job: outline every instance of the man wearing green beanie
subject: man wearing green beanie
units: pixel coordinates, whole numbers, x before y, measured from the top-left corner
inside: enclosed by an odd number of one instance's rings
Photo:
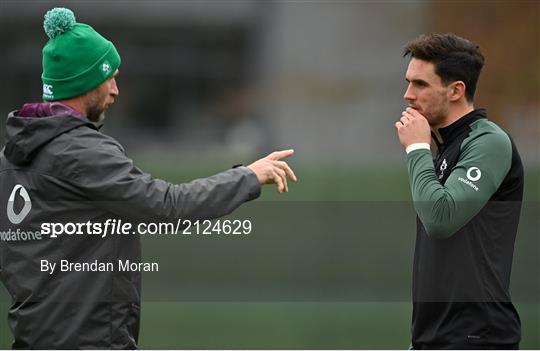
[[[50,39],[43,49],[43,102],[26,104],[19,110],[10,113],[7,120],[6,144],[0,155],[0,202],[7,205],[7,211],[0,213],[0,278],[14,301],[9,311],[9,325],[14,335],[13,348],[52,349],[132,349],[138,347],[141,293],[141,272],[136,270],[102,269],[123,262],[141,263],[140,235],[96,235],[95,229],[114,220],[129,222],[176,223],[178,219],[196,220],[217,218],[230,213],[243,203],[258,198],[262,184],[276,184],[279,192],[288,192],[287,177],[296,181],[294,173],[282,159],[293,154],[293,150],[277,151],[247,166],[236,167],[210,177],[177,185],[155,178],[136,167],[117,141],[99,131],[95,123],[103,120],[104,113],[119,95],[116,79],[121,60],[115,46],[88,25],[76,22],[74,14],[66,8],[55,8],[45,14],[44,29]],[[52,236],[50,224],[61,227],[65,229]]]
[[[121,63],[120,57],[113,43],[103,37],[88,25],[75,22],[73,13],[67,9],[61,8],[49,13],[45,18],[44,27],[46,33],[50,39],[43,49],[43,72],[42,76],[43,86],[43,99],[47,101],[57,101],[79,96],[94,89],[114,75]]]

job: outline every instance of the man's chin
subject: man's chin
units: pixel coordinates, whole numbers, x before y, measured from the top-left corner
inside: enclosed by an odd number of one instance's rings
[[[94,123],[103,123],[105,119],[105,113],[104,111],[99,114],[91,114],[87,115],[88,120],[89,120]]]
[[[97,123],[103,123],[106,117],[105,112],[103,112],[99,115]]]

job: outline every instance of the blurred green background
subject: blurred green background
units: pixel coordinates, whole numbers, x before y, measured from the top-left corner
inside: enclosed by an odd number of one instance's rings
[[[145,273],[143,281],[143,299],[140,347],[150,349],[214,349],[400,349],[408,347],[410,340],[411,302],[409,296],[415,232],[414,212],[410,203],[405,167],[367,173],[364,168],[337,170],[333,167],[311,168],[295,164],[295,159],[290,159],[301,181],[290,185],[290,194],[278,195],[273,188],[265,188],[259,201],[246,204],[228,219],[252,219],[254,231],[248,236],[193,236],[143,237],[143,254],[145,261],[159,261],[160,272]],[[525,201],[516,245],[511,288],[512,296],[521,317],[523,329],[522,349],[540,349],[540,258],[538,204],[538,170],[528,170]],[[143,168],[170,181],[179,182],[217,172],[224,160],[211,165],[190,167],[189,172],[179,172],[174,166],[167,167],[142,158],[136,162]],[[8,348],[11,337],[3,317],[0,326],[0,348]],[[8,297],[3,296],[0,313],[6,316]]]
[[[269,187],[265,189],[260,203],[248,204],[230,218],[254,218],[255,235],[267,236],[254,247],[241,238],[177,239],[168,246],[157,240],[146,240],[144,250],[145,257],[169,257],[173,268],[168,280],[152,281],[153,273],[149,273],[143,291],[149,302],[144,304],[141,346],[148,348],[228,348],[251,349],[255,348],[344,349],[402,349],[408,347],[410,340],[411,305],[409,296],[415,231],[414,212],[411,206],[405,167],[392,169],[372,167],[378,171],[368,171],[364,168],[337,169],[333,167],[311,168],[297,165],[290,159],[301,182],[291,185],[290,193],[282,197]],[[540,223],[538,170],[527,170],[525,200],[516,245],[512,277],[511,292],[521,317],[523,330],[522,349],[540,349]],[[156,286],[173,291],[180,297],[176,301],[170,294],[152,291]],[[211,168],[188,174],[192,178],[213,172]],[[246,270],[260,273],[262,281],[252,275],[239,273]],[[264,279],[283,284],[278,287],[266,284]],[[333,213],[322,213],[326,208],[337,208]],[[348,211],[362,212],[354,219]],[[302,275],[312,276],[304,281]],[[180,280],[175,282],[174,271]],[[324,229],[309,227],[322,225]],[[262,221],[264,228],[257,226]]]

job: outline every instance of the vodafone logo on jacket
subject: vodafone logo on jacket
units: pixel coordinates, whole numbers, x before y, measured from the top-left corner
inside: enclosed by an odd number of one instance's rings
[[[31,210],[32,206],[31,200],[29,195],[26,189],[21,185],[17,184],[13,189],[8,200],[7,207],[7,216],[10,222],[14,224],[18,224],[22,222]],[[15,213],[15,201],[17,193],[22,197],[24,201],[24,205],[22,209],[17,213]]]
[[[481,177],[481,172],[479,168],[477,167],[472,167],[470,168],[469,168],[466,175],[468,179],[472,181],[476,181],[480,179]]]

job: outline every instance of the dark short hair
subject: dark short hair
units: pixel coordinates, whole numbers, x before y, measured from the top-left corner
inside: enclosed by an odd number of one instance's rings
[[[409,55],[414,58],[433,63],[435,67],[435,72],[441,79],[444,84],[447,85],[455,81],[464,81],[466,88],[465,95],[469,103],[473,101],[474,96],[479,76],[484,63],[484,57],[480,51],[479,46],[468,40],[451,33],[445,34],[434,34],[422,35],[408,43],[404,49],[404,57]]]

